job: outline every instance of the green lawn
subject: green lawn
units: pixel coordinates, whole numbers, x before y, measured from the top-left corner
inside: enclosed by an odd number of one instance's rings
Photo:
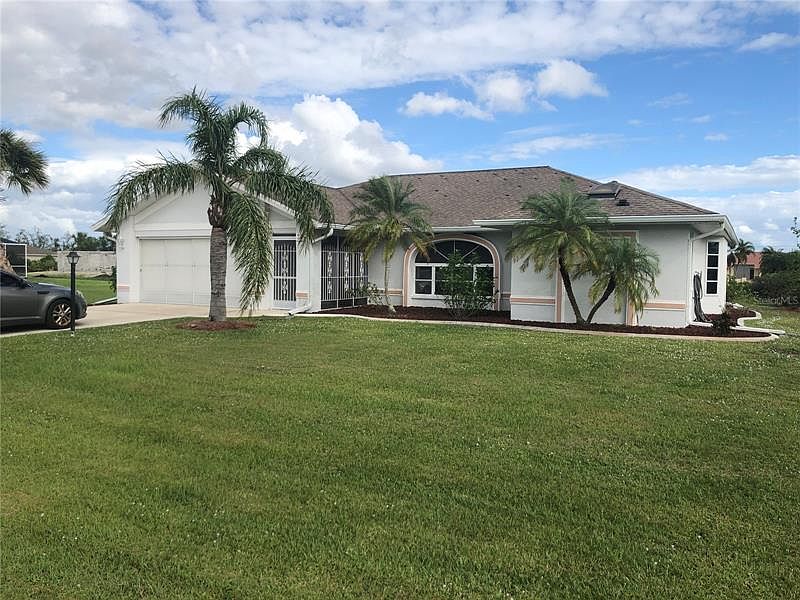
[[[109,280],[76,278],[76,288],[82,292],[86,298],[87,302],[91,303],[114,297],[117,294],[111,289]],[[49,283],[70,288],[70,280],[68,277],[64,278],[54,277],[32,277],[29,281],[40,283]]]
[[[61,333],[2,339],[2,594],[4,598],[610,598],[789,598],[800,590],[800,337],[768,343],[729,343],[584,336],[469,327],[299,318],[259,320],[257,329],[216,333],[178,330],[172,322],[83,330],[74,338]],[[800,313],[770,313],[770,318],[800,334]]]

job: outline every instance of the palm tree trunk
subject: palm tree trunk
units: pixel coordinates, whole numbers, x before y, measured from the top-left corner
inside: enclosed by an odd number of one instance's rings
[[[604,291],[603,294],[598,301],[592,308],[589,313],[586,319],[586,324],[591,323],[594,316],[597,311],[608,299],[616,288],[615,278],[612,276],[609,280],[609,282]]]
[[[384,264],[384,295],[386,304],[389,312],[394,314],[396,311],[394,307],[391,302],[389,295],[389,261],[385,259]]]
[[[226,321],[226,298],[225,294],[227,258],[227,235],[224,228],[217,226],[212,226],[210,242],[210,278],[211,292],[209,314],[209,321]]]
[[[568,272],[563,263],[561,255],[558,256],[558,266],[568,298],[576,318],[576,323],[583,324],[586,322],[581,313],[574,294],[570,277]]]

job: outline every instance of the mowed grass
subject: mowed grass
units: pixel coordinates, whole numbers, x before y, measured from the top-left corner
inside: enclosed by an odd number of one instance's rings
[[[8,598],[791,598],[800,588],[800,337],[765,343],[728,343],[553,334],[486,328],[370,322],[352,319],[260,319],[254,330],[209,333],[176,329],[174,321],[80,331],[74,339],[62,333],[2,339],[2,596]],[[779,317],[799,332],[800,314]]]
[[[82,292],[89,304],[106,299],[112,298],[117,294],[111,289],[109,280],[76,278],[76,289]],[[54,277],[31,277],[30,281],[38,283],[45,283],[62,286],[70,288],[70,280],[68,277],[64,278]]]

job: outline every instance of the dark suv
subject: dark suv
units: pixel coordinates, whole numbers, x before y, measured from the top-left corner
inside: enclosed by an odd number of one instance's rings
[[[11,272],[0,270],[0,326],[4,327],[16,325],[44,324],[49,327],[59,329],[69,327],[71,315],[71,292],[69,288],[45,283],[34,283],[26,280]],[[76,289],[76,320],[86,317],[87,304],[83,295]]]

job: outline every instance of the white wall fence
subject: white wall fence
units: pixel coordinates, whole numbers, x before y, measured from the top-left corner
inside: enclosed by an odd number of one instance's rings
[[[76,267],[76,273],[100,273],[111,274],[112,268],[116,263],[116,253],[112,251],[77,251],[80,257]],[[70,272],[70,265],[67,258],[68,251],[57,251],[57,257],[58,271],[67,273]]]

